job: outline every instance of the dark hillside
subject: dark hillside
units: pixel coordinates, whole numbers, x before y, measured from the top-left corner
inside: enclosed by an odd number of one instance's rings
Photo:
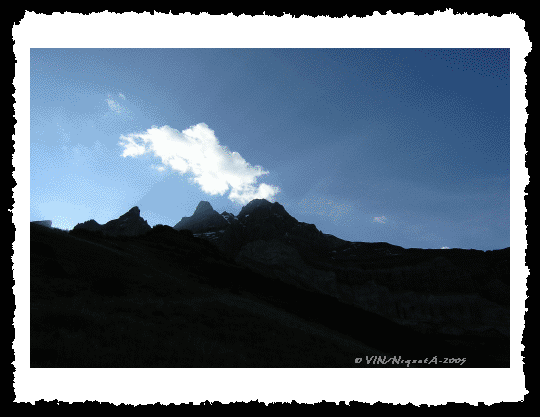
[[[329,296],[300,289],[255,273],[221,256],[216,247],[186,231],[179,232],[167,226],[160,226],[139,237],[107,237],[95,232],[58,233],[39,226],[31,227],[31,366],[66,367],[335,367],[367,366],[354,363],[354,358],[370,355],[400,356],[404,359],[420,359],[429,356],[467,358],[462,367],[504,366],[495,356],[481,355],[465,343],[450,343],[437,337],[420,334],[360,308],[342,303]]]

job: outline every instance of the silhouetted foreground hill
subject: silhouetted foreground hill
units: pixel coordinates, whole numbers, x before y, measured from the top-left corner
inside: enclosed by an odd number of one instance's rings
[[[322,292],[289,283],[270,274],[261,274],[241,265],[210,241],[196,237],[192,232],[159,225],[139,236],[110,236],[101,231],[77,230],[68,233],[31,224],[31,367],[354,367],[358,366],[397,367],[509,367],[509,340],[496,332],[482,336],[425,334]],[[395,357],[407,360],[429,360],[431,364],[405,363],[383,365],[381,360]],[[368,363],[368,358],[378,357],[376,366]]]

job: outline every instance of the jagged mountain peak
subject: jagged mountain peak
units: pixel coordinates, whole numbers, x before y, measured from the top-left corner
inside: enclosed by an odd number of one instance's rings
[[[254,199],[242,208],[237,218],[241,218],[251,214],[255,211],[263,210],[266,211],[271,211],[276,214],[283,215],[288,215],[288,214],[282,205],[276,202],[272,203],[265,199]]]
[[[93,218],[82,223],[78,223],[78,224],[74,226],[73,230],[83,229],[93,231],[102,230],[100,229],[104,226],[96,222]]]
[[[140,210],[138,206],[134,206],[128,211],[119,217],[122,219],[129,217],[139,217],[140,215]]]
[[[199,233],[226,227],[230,223],[224,217],[214,210],[210,203],[207,201],[200,201],[197,206],[192,216],[182,218],[173,228],[177,230],[190,230],[194,233]]]
[[[135,206],[118,218],[108,221],[106,224],[102,225],[98,223],[93,219],[86,221],[87,222],[77,224],[74,228],[74,230],[83,229],[94,231],[101,231],[105,234],[115,236],[121,235],[128,236],[134,236],[146,233],[151,228],[146,221],[140,215],[140,210],[138,206]]]
[[[263,207],[272,205],[274,203],[272,203],[265,199],[252,199],[248,204],[244,206],[244,208],[248,208]]]
[[[116,235],[130,235],[132,236],[142,234],[151,229],[146,220],[143,219],[140,215],[140,210],[138,206],[134,206],[127,212],[118,218],[110,221],[105,224],[102,229],[105,234]]]
[[[193,215],[200,215],[209,212],[213,212],[214,210],[211,204],[207,201],[200,201],[197,206]]]

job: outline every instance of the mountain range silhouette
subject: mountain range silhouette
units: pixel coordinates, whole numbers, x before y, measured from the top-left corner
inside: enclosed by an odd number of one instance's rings
[[[486,252],[460,249],[407,249],[384,242],[350,242],[322,232],[315,225],[299,222],[280,203],[255,198],[241,209],[238,215],[215,211],[209,202],[201,200],[191,216],[182,218],[174,227],[156,224],[153,228],[141,216],[138,206],[102,226],[92,219],[76,226],[69,233],[41,226],[38,222],[31,225],[31,317],[35,345],[34,366],[82,366],[80,361],[85,341],[93,340],[99,354],[91,355],[87,366],[135,366],[145,361],[129,353],[125,365],[106,357],[106,352],[116,349],[118,355],[128,350],[131,343],[147,350],[144,355],[150,366],[343,367],[358,366],[353,353],[356,350],[375,354],[426,356],[468,357],[464,364],[454,366],[509,367],[509,248]],[[154,329],[154,336],[183,346],[184,351],[199,359],[189,362],[187,353],[177,356],[172,349],[153,360],[147,355],[159,348],[146,346],[150,342],[142,337],[144,325],[131,325],[133,330],[117,349],[107,340],[112,318],[122,323],[126,315],[139,320]],[[114,299],[117,305],[99,308],[104,319],[100,322],[65,306]],[[73,333],[81,334],[81,347],[64,347]],[[319,345],[318,354],[309,349],[311,358],[301,357],[300,349]],[[141,309],[132,299],[145,299],[146,307]],[[203,346],[215,342],[215,350]],[[439,363],[438,366],[452,366],[452,363]]]

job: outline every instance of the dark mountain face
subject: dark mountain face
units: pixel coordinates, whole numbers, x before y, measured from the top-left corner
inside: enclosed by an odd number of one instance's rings
[[[181,221],[190,228],[179,230],[163,225],[149,227],[137,207],[102,226],[91,219],[67,233],[31,224],[31,289],[34,363],[42,362],[39,357],[55,351],[49,345],[50,333],[63,326],[68,330],[53,337],[62,339],[81,338],[79,358],[88,358],[88,346],[94,354],[92,366],[132,366],[134,362],[144,366],[193,366],[193,357],[200,354],[200,335],[208,335],[209,342],[226,341],[215,352],[227,352],[213,363],[214,354],[206,355],[200,366],[297,366],[303,359],[306,366],[349,366],[351,353],[340,353],[338,362],[325,362],[334,350],[328,343],[342,336],[329,335],[313,349],[313,338],[290,328],[291,316],[303,321],[298,328],[321,325],[386,354],[467,358],[467,367],[507,367],[509,362],[509,248],[497,251],[406,249],[386,243],[349,242],[321,232],[313,225],[296,221],[280,204],[256,199],[244,207],[238,216],[225,212],[218,214],[208,202],[200,202],[192,216]],[[95,316],[108,317],[113,307],[114,319],[101,323],[70,310],[70,297],[79,297],[91,307],[102,301],[107,312]],[[149,328],[155,333],[150,339],[161,341],[150,346],[145,335]],[[186,352],[179,363],[178,346],[183,344]],[[148,352],[141,358],[128,356],[133,352]],[[64,365],[67,359],[42,359]],[[142,320],[144,326],[123,334]],[[365,346],[353,349],[355,354],[368,351]],[[144,308],[132,302],[136,300],[147,300]],[[283,360],[273,363],[271,357],[285,355]],[[276,317],[284,327],[273,328]],[[321,359],[312,359],[322,349]],[[164,355],[163,346],[172,348]],[[133,316],[124,323],[125,314]],[[303,352],[300,357],[289,352]]]
[[[265,212],[267,216],[268,215],[273,214],[291,217],[282,206],[278,203],[271,203],[264,199],[254,199],[241,209],[241,210],[237,218],[242,219],[251,214],[260,215]]]
[[[98,223],[93,219],[81,223],[79,223],[75,226],[74,226],[73,230],[81,230],[96,231],[100,231],[102,228],[104,226]]]
[[[214,210],[209,202],[201,201],[198,205],[194,213],[191,217],[183,217],[173,228],[177,230],[189,230],[195,233],[203,233],[223,229],[229,224],[225,217]]]
[[[146,221],[140,215],[140,211],[138,207],[133,207],[133,208],[116,220],[111,220],[104,225],[102,230],[106,235],[121,236],[134,236],[141,235],[151,230],[151,228]]]
[[[74,228],[74,230],[83,230],[95,232],[101,232],[105,235],[114,236],[134,236],[141,235],[151,230],[151,226],[148,225],[147,221],[140,216],[140,210],[138,207],[134,207],[117,219],[112,220],[103,225],[101,225],[92,219],[83,223],[77,224]]]
[[[213,209],[210,203],[206,201],[201,201],[198,205],[194,213],[195,218],[196,217],[203,216],[213,211]]]
[[[263,275],[331,296],[343,302],[356,305],[423,332],[475,335],[491,329],[500,334],[509,335],[509,249],[486,252],[474,250],[448,249],[435,250],[407,249],[386,243],[349,242],[321,232],[313,225],[297,221],[278,203],[271,203],[263,199],[256,199],[244,206],[237,217],[225,212],[220,215],[206,203],[198,216],[199,206],[190,220],[182,220],[196,236],[212,242],[228,258]]]

